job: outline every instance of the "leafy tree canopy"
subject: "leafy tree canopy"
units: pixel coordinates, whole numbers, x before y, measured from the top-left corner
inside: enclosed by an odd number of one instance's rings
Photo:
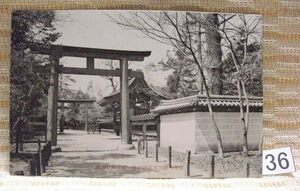
[[[49,62],[49,58],[44,56],[36,55],[31,54],[27,43],[34,42],[42,43],[46,45],[55,41],[60,37],[59,33],[55,32],[55,28],[54,24],[56,20],[54,11],[15,11],[12,15],[12,39],[11,54],[12,52],[11,64],[11,128],[15,129],[22,126],[21,124],[23,124],[35,117],[42,115],[46,115],[46,113],[41,113],[38,108],[42,105],[43,101],[42,100],[46,95],[48,87],[48,74],[39,74],[33,71],[33,67],[37,65],[46,64]]]

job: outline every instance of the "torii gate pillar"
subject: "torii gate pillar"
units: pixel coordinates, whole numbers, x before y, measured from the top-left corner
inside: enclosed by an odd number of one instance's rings
[[[121,144],[118,149],[134,149],[134,147],[132,144],[132,137],[130,124],[129,115],[129,93],[128,74],[128,60],[126,59],[121,59],[120,62],[121,78],[120,82],[121,82],[121,128]]]
[[[51,142],[52,147],[53,146],[57,146],[57,118],[58,98],[58,71],[59,59],[58,57],[50,56],[50,82],[48,92],[48,99],[47,118],[47,142]]]

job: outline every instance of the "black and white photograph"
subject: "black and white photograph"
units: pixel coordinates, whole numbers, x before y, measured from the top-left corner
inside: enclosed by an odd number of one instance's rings
[[[112,10],[76,10],[42,11],[19,10],[13,12],[11,23],[10,114],[10,171],[11,175],[29,176],[112,178],[195,178],[200,179],[262,177],[263,114],[262,47],[262,16],[252,14],[168,11]]]

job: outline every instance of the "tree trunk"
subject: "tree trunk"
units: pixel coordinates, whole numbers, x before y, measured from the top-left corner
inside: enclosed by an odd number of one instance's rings
[[[244,138],[245,139],[244,143],[245,141],[245,147],[243,149],[244,155],[247,156],[248,156],[248,150],[249,152],[248,143],[248,137],[247,137],[249,126],[249,120],[250,104],[246,90],[246,88],[244,82],[241,82],[244,96],[246,101],[246,107],[245,122],[245,126],[246,126]]]
[[[217,141],[218,152],[221,158],[223,158],[223,149],[224,151],[222,140],[220,131],[218,126],[216,122],[212,107],[211,103],[210,94],[207,84],[205,80],[204,73],[200,65],[198,65],[198,68],[200,72],[200,76],[202,79],[203,84],[206,95],[207,103],[210,117],[212,121],[215,132],[216,133]]]
[[[242,84],[241,81],[238,81],[237,87],[239,96],[240,113],[240,117],[243,124],[243,152],[244,156],[248,156],[248,147],[247,130],[247,123],[245,119],[243,99],[242,96],[242,92],[241,88]],[[247,109],[248,113],[249,115],[249,112]]]
[[[198,42],[199,40],[198,47],[198,58],[202,66],[203,64],[203,60],[202,45],[203,47],[202,38],[202,31],[201,24],[199,24],[198,29],[199,30],[198,33],[199,33],[198,36]],[[203,95],[203,83],[200,71],[198,75],[199,75],[198,81],[199,91],[200,96],[201,95]]]
[[[207,74],[207,83],[209,90],[212,95],[222,95],[223,85],[223,81],[222,83],[221,76],[223,71],[221,65],[222,59],[221,40],[221,36],[219,32],[212,26],[207,25],[205,29],[206,53],[205,66]],[[216,14],[208,14],[205,16],[207,21],[208,22],[216,27],[220,26],[219,25],[218,15]]]
[[[240,79],[238,79],[237,86],[239,98],[240,106],[240,116],[243,126],[243,152],[244,156],[248,156],[248,140],[247,136],[249,124],[249,100],[247,95],[246,88],[244,82]],[[240,63],[239,65],[238,60],[233,52],[233,48],[231,46],[231,53],[236,69],[239,74],[241,74]],[[245,116],[243,100],[242,95],[243,94],[246,101],[246,116]],[[246,54],[244,54],[244,58],[243,63],[246,58]],[[244,49],[245,52],[248,50]]]

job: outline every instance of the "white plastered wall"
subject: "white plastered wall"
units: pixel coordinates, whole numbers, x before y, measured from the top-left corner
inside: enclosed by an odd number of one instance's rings
[[[160,117],[161,123],[160,122],[161,127],[160,132],[161,130],[161,146],[172,146],[172,149],[183,152],[187,150],[187,149],[193,151],[191,152],[195,152],[195,131],[196,121],[195,119],[196,115],[195,111],[190,113],[182,113],[165,115],[161,115]]]

